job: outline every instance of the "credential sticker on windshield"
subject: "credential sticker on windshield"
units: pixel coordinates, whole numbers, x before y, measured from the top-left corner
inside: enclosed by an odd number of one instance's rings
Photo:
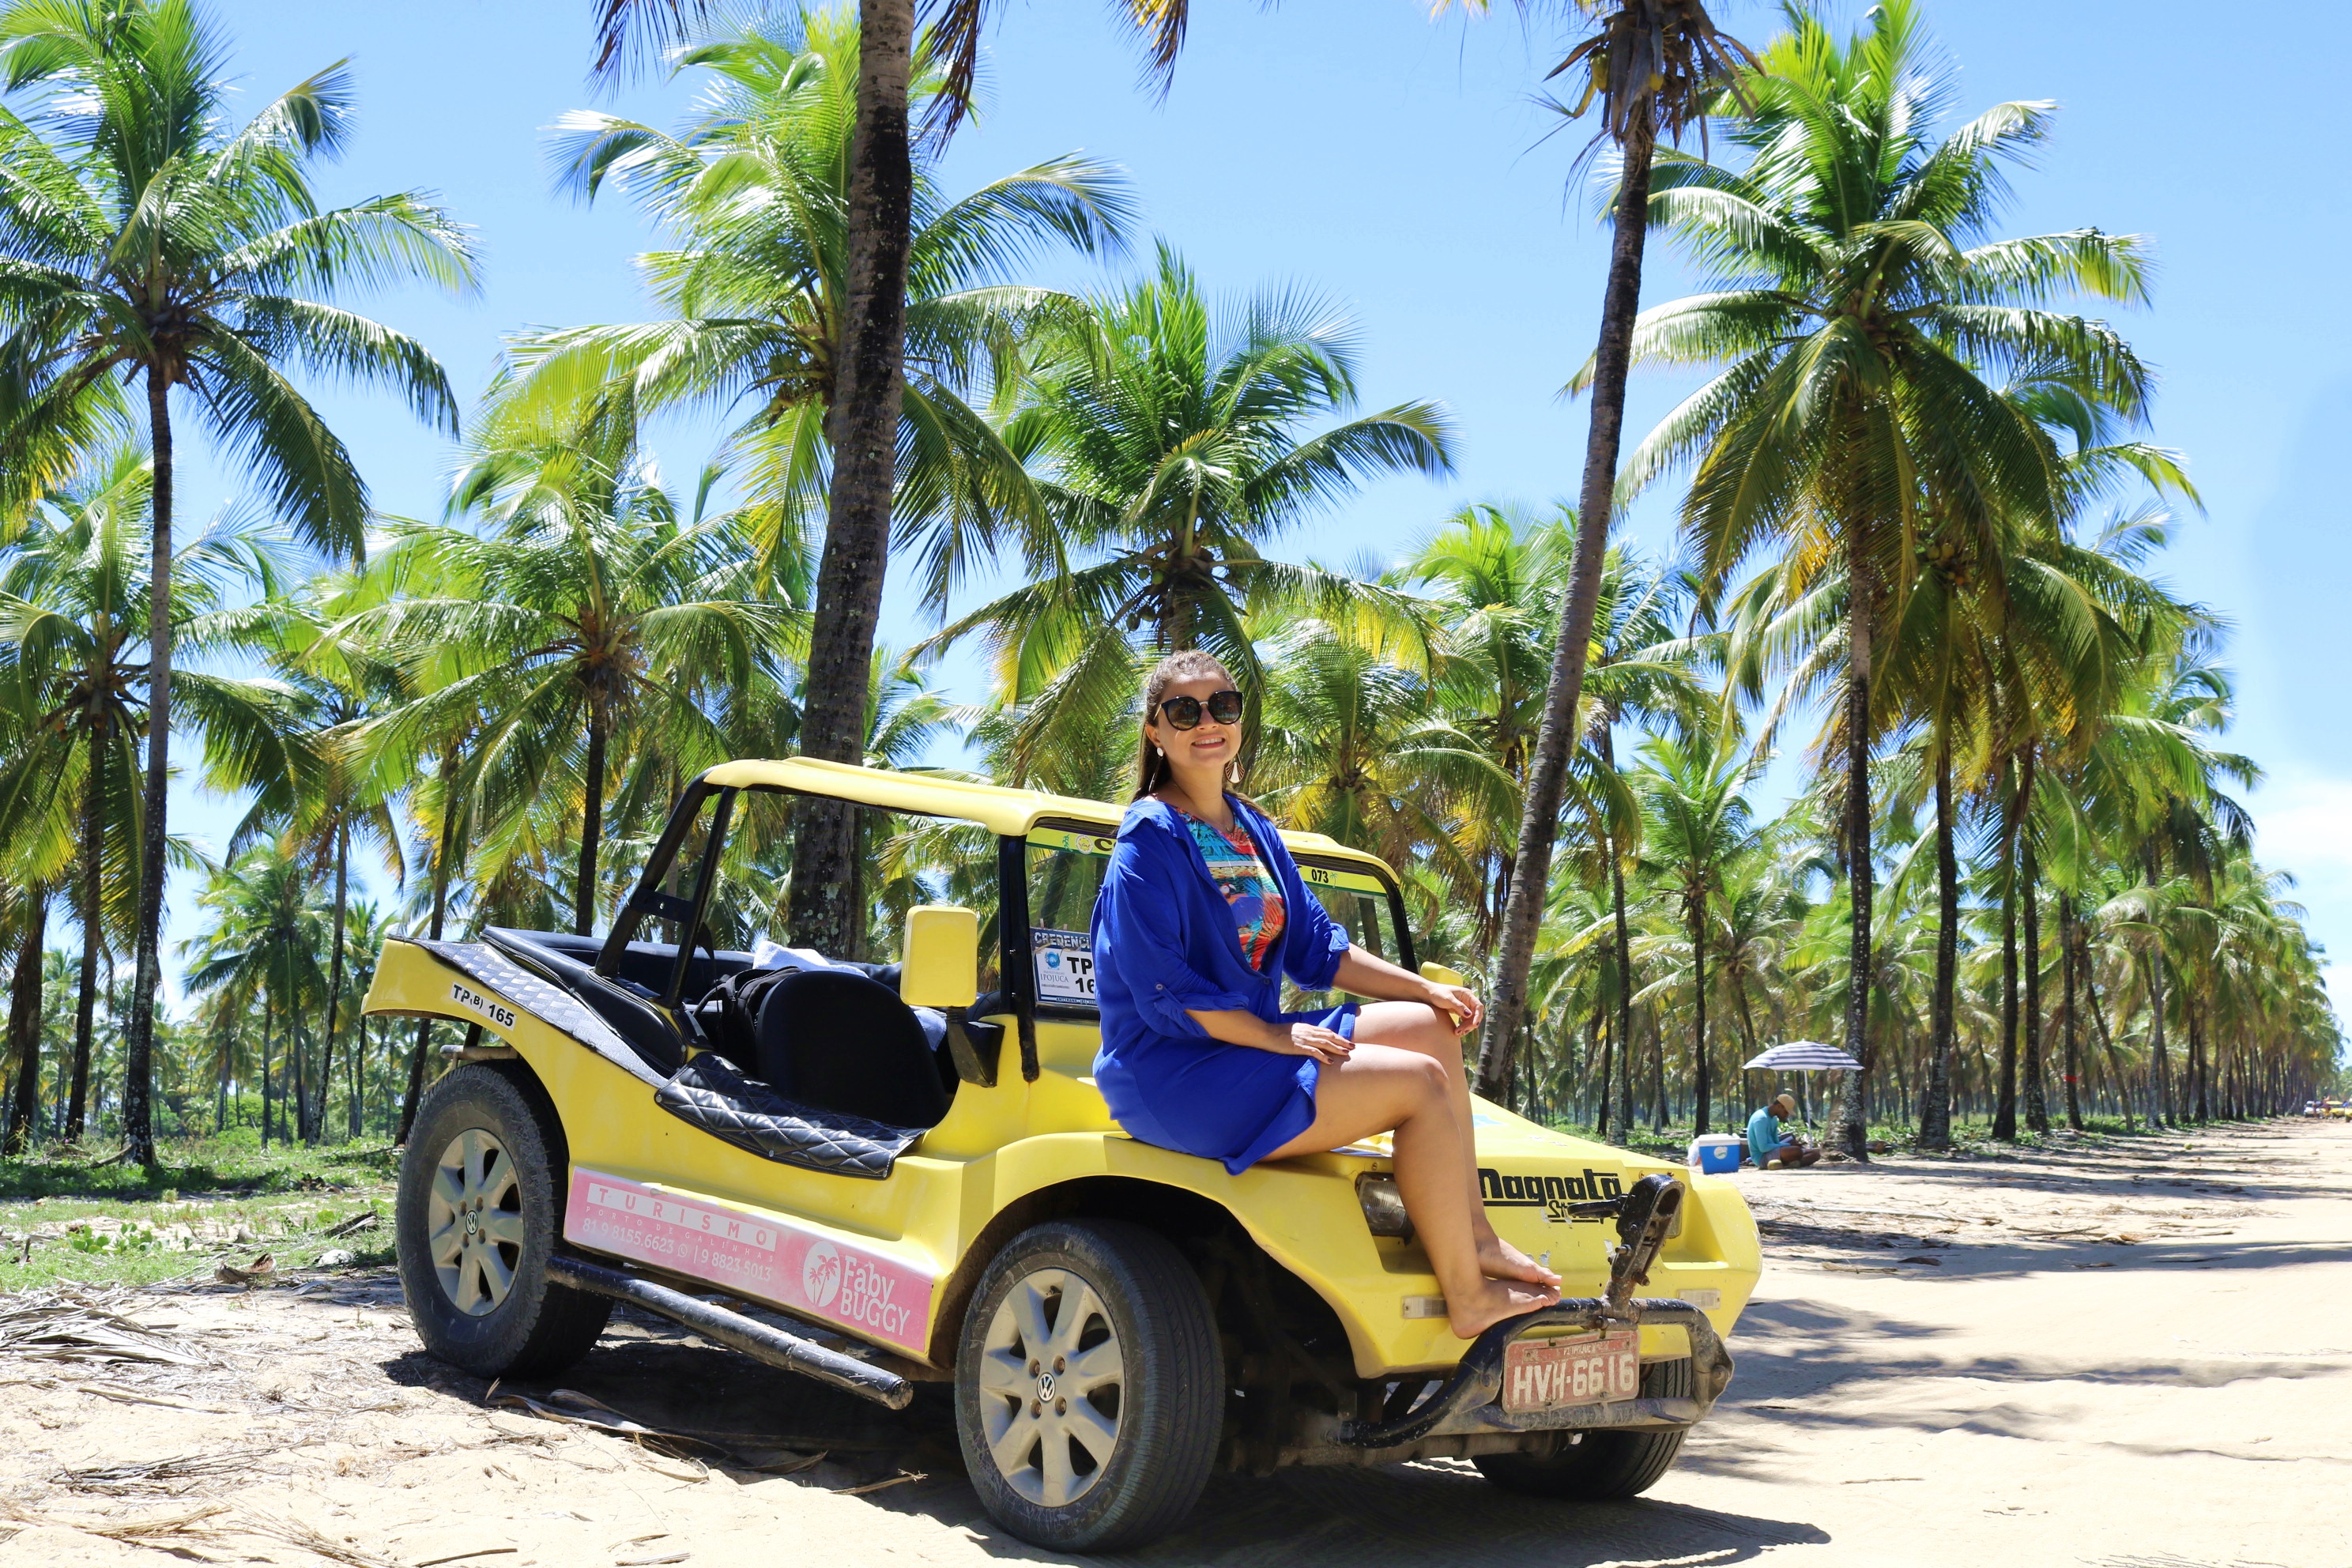
[[[1298,868],[1302,880],[1310,885],[1337,888],[1352,891],[1385,894],[1387,886],[1376,877],[1366,872],[1339,868],[1302,862]]]
[[[1037,829],[1029,834],[1027,841],[1034,847],[1068,850],[1093,856],[1108,857],[1116,847],[1116,837],[1109,833],[1081,834],[1054,829]]]
[[[1033,957],[1039,1001],[1048,1003],[1060,1002],[1094,1005],[1097,1000],[1091,939],[1088,932],[1032,928]]]

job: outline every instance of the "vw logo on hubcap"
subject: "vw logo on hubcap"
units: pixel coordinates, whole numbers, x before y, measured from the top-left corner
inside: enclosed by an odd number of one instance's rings
[[[1044,1373],[1037,1377],[1037,1394],[1041,1402],[1050,1402],[1055,1398],[1055,1379],[1052,1373]]]

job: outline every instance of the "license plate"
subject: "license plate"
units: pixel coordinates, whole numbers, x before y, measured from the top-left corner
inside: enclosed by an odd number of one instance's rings
[[[1636,1397],[1640,1388],[1640,1364],[1637,1331],[1630,1328],[1541,1340],[1521,1340],[1506,1347],[1502,1404],[1505,1412],[1518,1415]]]

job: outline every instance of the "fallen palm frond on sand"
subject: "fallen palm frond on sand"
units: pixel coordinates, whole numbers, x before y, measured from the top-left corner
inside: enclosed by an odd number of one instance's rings
[[[73,1492],[113,1496],[163,1495],[177,1496],[204,1480],[219,1479],[248,1471],[256,1461],[269,1457],[275,1449],[257,1447],[202,1454],[182,1454],[147,1461],[62,1469],[50,1476],[49,1484]]]
[[[126,1520],[41,1515],[11,1507],[5,1517],[23,1526],[56,1528],[206,1561],[216,1561],[200,1549],[205,1546],[222,1546],[234,1538],[259,1539],[290,1546],[353,1568],[408,1568],[396,1559],[359,1547],[353,1541],[335,1539],[301,1520],[256,1510],[239,1513],[225,1503],[214,1503],[173,1513]]]
[[[71,1285],[60,1285],[11,1298],[0,1298],[0,1356],[58,1362],[134,1363],[193,1366],[212,1364],[212,1360],[158,1327],[133,1319],[121,1310],[132,1297],[128,1289],[92,1290]]]

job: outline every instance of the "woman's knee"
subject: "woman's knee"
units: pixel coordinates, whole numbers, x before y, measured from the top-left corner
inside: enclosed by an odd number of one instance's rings
[[[1459,1039],[1446,1016],[1432,1006],[1419,1003],[1391,1003],[1375,1005],[1381,1011],[1369,1016],[1359,1015],[1358,1038],[1422,1054],[1458,1071],[1461,1054]]]
[[[1447,1084],[1444,1067],[1426,1054],[1383,1042],[1359,1045],[1348,1065],[1347,1075],[1378,1087],[1378,1090],[1402,1112],[1410,1113],[1445,1098]]]
[[[1420,1051],[1399,1052],[1405,1058],[1396,1068],[1408,1084],[1407,1091],[1416,1106],[1450,1105],[1450,1079],[1444,1063]]]

